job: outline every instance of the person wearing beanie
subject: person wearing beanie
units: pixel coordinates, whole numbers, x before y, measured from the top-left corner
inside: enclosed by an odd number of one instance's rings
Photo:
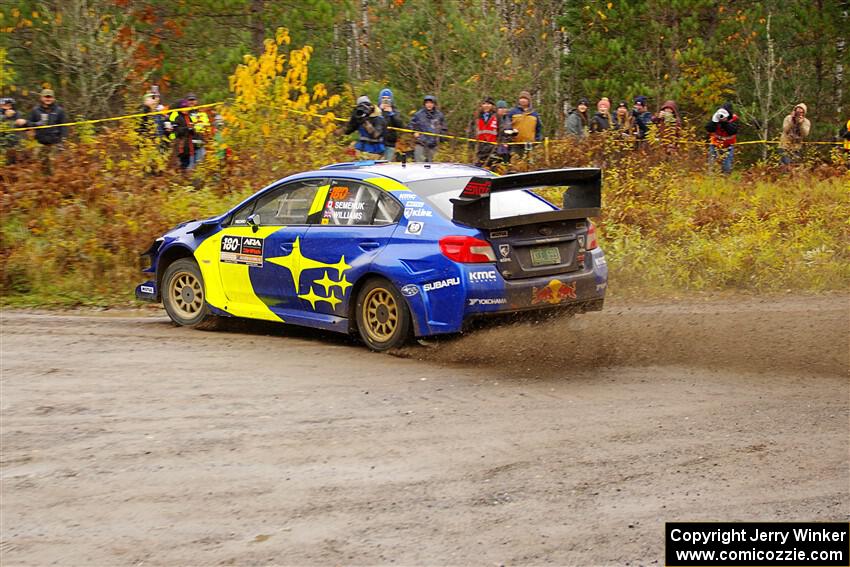
[[[648,110],[647,102],[647,97],[641,95],[635,98],[632,113],[632,118],[633,132],[637,140],[643,140],[646,136],[648,132],[650,124],[652,124],[653,116]]]
[[[348,135],[357,130],[359,139],[355,144],[355,149],[358,153],[358,159],[378,159],[383,158],[385,153],[384,136],[386,129],[386,123],[381,109],[375,106],[367,96],[363,95],[358,98],[349,121],[344,129],[344,134]]]
[[[800,154],[803,144],[804,139],[809,135],[811,127],[810,119],[806,118],[807,106],[803,103],[798,103],[793,109],[791,113],[784,118],[782,132],[779,145],[781,156],[781,163],[784,165],[789,165],[799,160]]]
[[[632,116],[630,112],[626,101],[620,101],[614,115],[614,120],[612,124],[612,128],[620,133],[623,137],[627,137],[631,136],[633,127],[632,122]]]
[[[386,128],[384,135],[384,141],[385,149],[383,158],[388,161],[393,161],[396,154],[396,147],[399,132],[390,128],[403,128],[404,124],[400,113],[394,105],[394,94],[389,88],[385,88],[379,92],[379,105],[385,122]]]
[[[486,97],[481,103],[480,108],[477,112],[472,124],[475,137],[477,141],[476,161],[475,166],[490,166],[495,162],[497,145],[499,122],[499,118],[495,110],[495,105],[494,100],[490,97]]]
[[[498,100],[496,104],[496,113],[498,120],[498,126],[496,155],[499,161],[503,163],[509,163],[511,152],[509,143],[513,142],[516,132],[513,128],[512,121],[509,112],[508,103],[504,100]]]
[[[532,142],[538,142],[542,140],[542,126],[539,114],[532,108],[531,95],[528,91],[521,91],[518,97],[517,106],[511,110],[508,114],[511,120],[512,128],[515,132],[515,142],[522,142],[526,145],[516,145],[512,146],[513,152],[523,157],[532,149]]]
[[[590,125],[589,129],[591,133],[599,133],[606,132],[614,128],[614,122],[611,115],[610,110],[611,105],[610,100],[606,97],[602,97],[597,104],[597,111],[590,120]]]
[[[709,170],[713,169],[717,160],[721,159],[722,172],[727,175],[733,170],[734,146],[739,128],[739,117],[735,114],[731,103],[726,103],[715,111],[712,117],[706,125],[706,130],[709,135],[709,145],[708,152]]]
[[[25,125],[30,127],[63,124],[69,122],[64,109],[56,102],[54,91],[50,89],[42,89],[39,104],[32,109],[26,121]],[[42,167],[42,172],[46,175],[52,175],[52,155],[59,147],[68,134],[68,126],[58,126],[50,128],[40,128],[35,130],[35,138],[39,145],[39,157]]]
[[[581,98],[578,102],[578,106],[569,112],[566,121],[566,132],[578,141],[582,141],[587,135],[587,131],[589,124],[588,109],[590,101],[586,98]]]
[[[437,109],[437,99],[432,95],[426,95],[423,99],[423,108],[416,112],[410,122],[408,128],[415,131],[414,136],[415,140],[414,155],[414,161],[430,163],[434,161],[440,138],[425,133],[442,134],[447,134],[446,120],[442,112]]]

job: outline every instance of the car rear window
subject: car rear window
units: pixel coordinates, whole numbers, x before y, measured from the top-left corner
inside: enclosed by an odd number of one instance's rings
[[[490,198],[491,204],[491,218],[495,219],[521,215],[552,211],[559,209],[541,197],[531,192],[532,188],[493,193]],[[452,219],[453,206],[450,200],[458,197],[471,177],[459,177],[407,182],[408,187],[447,219]]]

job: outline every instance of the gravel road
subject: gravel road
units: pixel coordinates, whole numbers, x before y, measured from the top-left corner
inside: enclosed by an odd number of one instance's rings
[[[6,310],[2,313],[0,401],[0,565],[385,565],[662,565],[664,521],[715,520],[850,520],[850,297],[829,296],[812,298],[731,299],[643,304],[612,303],[604,312],[482,330],[457,339],[413,346],[391,355],[374,354],[346,338],[280,326],[241,323],[216,333],[173,328],[161,312],[60,314]]]

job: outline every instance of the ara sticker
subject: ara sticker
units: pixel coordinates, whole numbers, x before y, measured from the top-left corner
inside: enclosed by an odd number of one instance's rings
[[[258,267],[262,267],[263,263],[263,251],[264,239],[247,236],[232,236],[226,235],[221,239],[220,256],[220,261],[224,263],[232,263]]]
[[[142,293],[153,294],[155,293],[154,287],[150,286],[143,285],[139,288]]]
[[[490,238],[493,239],[504,238],[508,236],[508,231],[506,230],[500,230],[498,231],[491,231],[490,234]]]
[[[420,235],[424,227],[424,223],[417,221],[409,221],[407,227],[405,231],[406,234],[416,235]]]

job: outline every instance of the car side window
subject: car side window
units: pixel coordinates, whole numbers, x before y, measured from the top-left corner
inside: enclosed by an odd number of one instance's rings
[[[250,214],[256,215],[258,224],[265,226],[277,226],[306,224],[313,203],[321,187],[324,183],[325,179],[310,179],[289,183],[273,190],[255,200],[254,204],[244,207],[235,213],[232,221],[232,225],[245,225]]]
[[[321,220],[321,225],[344,226],[358,226],[378,224],[388,224],[396,222],[401,211],[400,204],[380,189],[357,181],[337,179],[331,183]]]

